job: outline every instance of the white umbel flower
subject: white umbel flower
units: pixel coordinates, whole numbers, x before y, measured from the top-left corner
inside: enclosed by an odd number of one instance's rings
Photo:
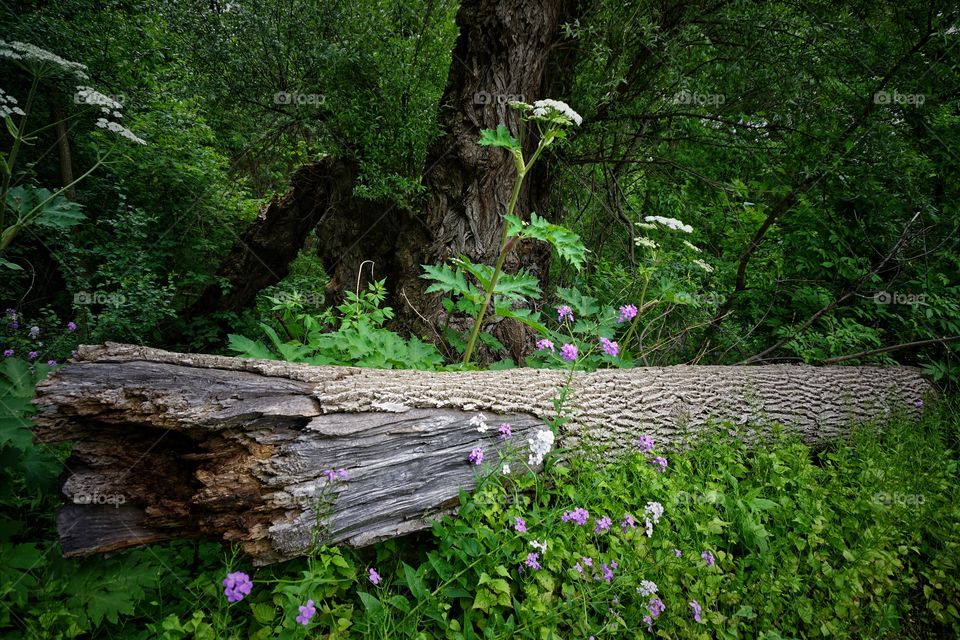
[[[701,253],[701,249],[695,245],[686,240],[682,240],[683,244],[688,248],[692,250],[697,253]]]
[[[635,246],[642,246],[651,249],[656,249],[660,247],[656,242],[649,238],[642,236],[635,238]]]
[[[557,113],[564,117],[566,120],[579,126],[582,122],[582,117],[568,105],[564,102],[550,99],[545,99],[534,102],[533,107],[533,115],[539,117],[545,117]]]
[[[0,88],[0,118],[5,118],[13,114],[20,115],[25,115],[24,111],[19,107],[17,106],[18,102],[14,97],[6,93]]]
[[[694,263],[706,272],[711,274],[714,270],[713,267],[701,259],[695,259]]]
[[[676,219],[659,216],[647,216],[643,219],[647,222],[655,222],[663,225],[673,230],[681,231],[687,233],[693,233],[693,228]]]
[[[9,42],[0,39],[0,57],[17,62],[23,65],[37,65],[54,66],[82,80],[88,79],[85,65],[67,60],[50,52],[30,44],[17,41]]]
[[[131,131],[118,123],[106,120],[105,118],[99,118],[95,123],[97,127],[104,128],[138,144],[145,145],[145,141],[137,136]]]

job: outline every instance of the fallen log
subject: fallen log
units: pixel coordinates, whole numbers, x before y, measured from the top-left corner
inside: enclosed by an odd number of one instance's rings
[[[38,385],[36,440],[43,442],[74,441],[62,488],[66,503],[56,517],[64,555],[79,556],[171,539],[214,537],[236,543],[260,565],[304,554],[318,541],[360,546],[427,527],[432,518],[455,507],[459,490],[474,487],[476,470],[467,457],[478,446],[499,470],[500,423],[509,423],[522,458],[509,460],[514,474],[538,463],[526,458],[528,442],[555,414],[554,400],[565,385],[570,389],[556,446],[573,450],[595,444],[612,453],[634,447],[638,435],[651,434],[662,448],[676,447],[717,421],[730,421],[758,437],[779,425],[814,444],[842,435],[857,423],[883,419],[893,413],[917,414],[919,401],[933,389],[915,368],[776,366],[752,367],[690,366],[603,370],[587,373],[529,369],[470,372],[423,372],[306,365],[166,351],[112,343],[80,349],[78,358]],[[475,417],[485,413],[489,429],[481,432]],[[346,469],[348,480],[334,473]]]

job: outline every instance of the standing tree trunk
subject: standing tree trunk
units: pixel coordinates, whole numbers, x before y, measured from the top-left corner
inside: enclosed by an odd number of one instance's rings
[[[252,302],[257,291],[282,279],[308,231],[317,226],[318,254],[331,276],[328,288],[330,302],[372,278],[386,278],[398,328],[435,340],[443,320],[438,299],[424,294],[426,282],[419,278],[423,264],[435,264],[463,253],[476,262],[494,262],[502,231],[502,220],[516,176],[513,162],[507,151],[477,146],[480,131],[505,122],[516,132],[517,113],[507,107],[507,100],[535,101],[546,96],[549,60],[573,5],[569,0],[464,0],[456,20],[460,29],[438,118],[446,133],[431,147],[423,174],[427,193],[422,211],[406,212],[392,205],[353,198],[330,198],[324,172],[299,170],[290,193],[268,209],[237,243],[218,274],[230,284],[226,294],[211,286],[187,315],[217,311],[238,311]],[[517,207],[517,214],[527,216],[531,210],[543,214],[548,192],[547,164],[543,161],[524,184]],[[544,281],[549,263],[549,247],[533,242],[517,247],[506,266],[508,272],[523,267]],[[532,343],[524,327],[509,320],[492,329],[514,358],[520,357]],[[375,265],[361,270],[361,264],[369,259]],[[569,72],[557,76],[565,81]]]
[[[428,192],[422,216],[432,240],[420,258],[420,263],[438,263],[464,254],[474,262],[492,264],[498,256],[503,226],[502,220],[517,176],[512,157],[504,150],[478,146],[479,131],[505,123],[516,134],[518,127],[517,113],[506,104],[513,99],[530,102],[546,97],[550,57],[561,36],[561,26],[570,13],[570,3],[559,0],[469,0],[462,3],[456,21],[461,29],[454,48],[447,85],[441,103],[440,120],[446,131],[428,154],[424,179]],[[551,250],[541,242],[522,243],[504,265],[510,273],[522,267],[545,282]],[[437,299],[424,296],[418,264],[408,265],[395,284],[408,294],[421,315],[434,322],[442,315]],[[515,213],[526,218],[532,210],[544,215],[550,181],[543,178],[548,166],[540,164],[522,188]],[[522,325],[506,320],[492,331],[516,360],[533,344]],[[420,317],[409,308],[400,311],[410,327],[422,327]],[[527,147],[535,147],[535,141],[528,140]]]

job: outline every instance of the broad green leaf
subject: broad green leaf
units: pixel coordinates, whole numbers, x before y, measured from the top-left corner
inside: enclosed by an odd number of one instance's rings
[[[481,131],[481,136],[477,143],[482,146],[488,146],[503,147],[512,150],[519,150],[519,141],[512,136],[506,126],[500,123],[495,130],[486,129]]]

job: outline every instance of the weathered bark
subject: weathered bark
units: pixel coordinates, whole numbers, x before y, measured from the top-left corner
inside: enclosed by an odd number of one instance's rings
[[[518,131],[518,114],[506,104],[511,100],[533,101],[548,97],[564,97],[545,95],[551,53],[561,37],[561,23],[569,17],[572,3],[561,0],[469,0],[461,3],[457,18],[460,32],[455,45],[448,80],[441,103],[440,122],[446,131],[429,152],[423,181],[428,192],[422,216],[433,240],[419,262],[435,264],[463,254],[475,262],[493,264],[499,254],[502,223],[517,175],[512,157],[504,150],[478,146],[479,131],[505,123],[514,132]],[[508,273],[523,268],[545,282],[550,256],[549,246],[539,242],[522,243],[504,265]],[[531,211],[550,216],[545,209],[549,184],[543,163],[536,168],[521,190],[515,213],[526,218]],[[490,330],[517,360],[525,354],[534,341],[525,328],[514,321],[504,321]],[[421,315],[432,320],[442,317],[438,299],[424,296],[418,268],[401,273],[400,286],[412,294]],[[418,326],[418,315],[407,309],[404,316],[412,326]],[[528,157],[536,141],[528,140]]]
[[[502,447],[496,425],[511,422],[517,449],[508,460],[514,473],[526,472],[527,439],[555,414],[553,400],[569,379],[570,395],[563,414],[568,418],[556,445],[578,451],[600,445],[610,456],[631,448],[639,434],[652,434],[663,449],[678,448],[717,421],[730,420],[748,437],[762,437],[778,424],[814,443],[845,434],[854,423],[882,419],[894,412],[917,413],[915,402],[933,390],[916,370],[906,368],[773,366],[755,367],[672,367],[569,374],[561,370],[521,370],[439,373],[314,366],[170,352],[127,345],[110,345],[81,348],[79,360],[60,369],[38,386],[37,439],[46,442],[76,440],[61,491],[69,502],[57,515],[64,554],[83,555],[168,539],[209,536],[237,543],[260,564],[304,554],[315,540],[361,545],[429,526],[430,518],[455,506],[459,490],[474,487],[474,468],[466,461],[470,451],[479,445],[498,469]],[[492,428],[482,434],[469,422],[479,412],[486,413]],[[323,470],[347,468],[350,480],[327,482]]]

